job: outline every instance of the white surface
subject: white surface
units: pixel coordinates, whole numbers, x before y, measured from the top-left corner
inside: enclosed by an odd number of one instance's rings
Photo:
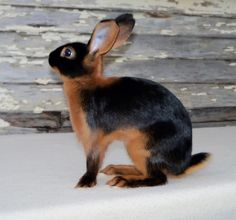
[[[207,128],[194,130],[194,152],[208,151],[213,154],[212,160],[207,167],[193,174],[181,179],[169,179],[169,183],[164,186],[146,188],[128,189],[110,187],[104,184],[110,178],[99,173],[97,186],[89,189],[77,189],[73,188],[85,170],[85,157],[81,146],[77,144],[74,134],[44,134],[22,135],[0,136],[0,220],[36,220],[40,219],[55,220],[84,220],[97,219],[106,220],[127,219],[131,220],[143,219],[147,220],[152,219],[177,219],[181,220],[198,219],[236,219],[236,127],[226,127],[224,128]],[[114,143],[110,148],[106,157],[105,163],[125,164],[128,160],[126,153],[120,143]]]

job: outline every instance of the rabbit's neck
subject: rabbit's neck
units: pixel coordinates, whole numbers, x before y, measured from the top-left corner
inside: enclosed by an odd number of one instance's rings
[[[91,134],[90,130],[86,121],[85,114],[82,108],[81,103],[81,92],[80,83],[74,80],[66,80],[63,85],[64,88],[64,92],[67,100],[68,108],[69,106],[70,119],[73,129],[75,132],[78,139],[83,145],[85,149],[85,154],[86,152],[87,146],[89,146],[90,140],[90,134]]]
[[[98,56],[98,58],[96,60],[94,69],[92,74],[96,77],[102,77],[103,75],[103,60],[102,56]]]
[[[86,120],[86,114],[83,109],[82,107],[81,100],[82,102],[81,96],[81,92],[84,90],[92,90],[97,88],[98,87],[105,87],[111,85],[120,79],[116,77],[110,77],[106,78],[101,76],[97,76],[95,77],[79,77],[75,79],[70,79],[68,78],[63,80],[65,84],[63,84],[65,96],[66,96],[70,114],[70,118],[73,129],[75,132],[79,140],[80,140],[84,147],[85,151],[86,154],[88,149],[90,145],[91,146],[92,137],[92,132],[89,127]]]
[[[103,76],[103,57],[100,55],[96,57],[95,56],[94,54],[88,54],[85,58],[83,62],[83,65],[85,69],[90,76],[91,78],[91,76],[95,77],[99,77]]]

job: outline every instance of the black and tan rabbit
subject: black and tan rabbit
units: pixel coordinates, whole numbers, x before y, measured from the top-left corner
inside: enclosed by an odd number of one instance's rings
[[[106,183],[111,186],[128,187],[155,186],[167,183],[167,174],[181,175],[189,168],[200,164],[209,157],[209,153],[199,153],[192,156],[192,127],[189,115],[179,99],[160,84],[146,79],[127,77],[103,77],[103,56],[113,48],[119,47],[127,40],[133,29],[135,22],[131,14],[123,14],[113,20],[103,20],[97,24],[88,43],[70,43],[62,46],[51,52],[49,56],[49,64],[60,76],[63,82],[65,94],[68,102],[73,128],[84,147],[87,159],[87,170],[78,183],[76,187],[93,187],[96,183],[96,177],[101,167],[104,156],[109,144],[115,140],[122,140],[134,165],[110,165],[100,171],[108,175],[117,175]]]

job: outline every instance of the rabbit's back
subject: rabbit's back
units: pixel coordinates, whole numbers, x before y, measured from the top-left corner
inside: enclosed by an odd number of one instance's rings
[[[139,78],[127,77],[122,77],[108,85],[104,86],[98,86],[92,89],[83,90],[81,94],[83,102],[82,101],[82,106],[87,116],[87,120],[90,127],[95,129],[98,128],[102,129],[106,133],[108,133],[118,129],[133,128],[144,130],[159,123],[171,132],[171,130],[175,129],[181,130],[187,127],[191,128],[191,123],[187,112],[180,101],[168,90],[158,83],[148,80]]]

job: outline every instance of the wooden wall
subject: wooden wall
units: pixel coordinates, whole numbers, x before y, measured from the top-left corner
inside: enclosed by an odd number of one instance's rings
[[[236,0],[209,0],[205,1],[195,0],[147,0],[143,1],[139,0],[124,1],[100,0],[65,1],[59,0],[35,0],[29,1],[21,0],[0,0],[0,133],[22,133],[45,131],[49,132],[70,130],[70,124],[61,84],[57,77],[51,73],[47,61],[47,57],[50,51],[65,43],[75,41],[87,42],[94,27],[99,20],[106,18],[111,18],[126,12],[133,13],[136,20],[136,24],[133,35],[125,46],[110,53],[106,58],[105,75],[145,77],[160,82],[176,94],[188,109],[195,127],[196,126],[231,125],[236,122]]]

